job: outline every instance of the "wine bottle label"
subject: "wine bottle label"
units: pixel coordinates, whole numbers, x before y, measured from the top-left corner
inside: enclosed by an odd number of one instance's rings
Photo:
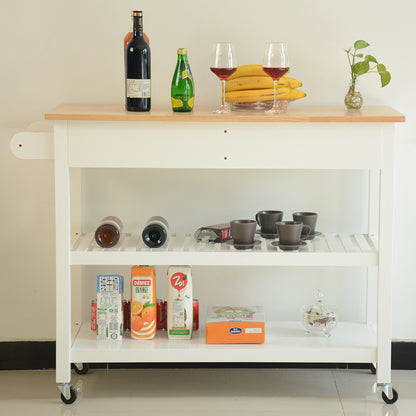
[[[151,98],[151,79],[126,79],[126,92],[127,98]]]
[[[177,99],[173,97],[171,97],[172,107],[172,108],[176,108],[183,107],[183,103],[181,99]]]

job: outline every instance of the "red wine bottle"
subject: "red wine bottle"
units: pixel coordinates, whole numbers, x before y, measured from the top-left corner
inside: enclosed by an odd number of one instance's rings
[[[142,11],[133,11],[133,36],[126,46],[125,51],[125,77],[126,111],[149,111],[151,107],[151,61],[150,48],[143,35],[143,15]]]
[[[128,32],[125,36],[123,41],[124,43],[124,50],[125,50],[128,43],[132,38],[133,36],[133,32]],[[149,45],[150,47],[150,42],[149,37],[145,34],[147,33],[143,32],[143,36],[146,41]]]

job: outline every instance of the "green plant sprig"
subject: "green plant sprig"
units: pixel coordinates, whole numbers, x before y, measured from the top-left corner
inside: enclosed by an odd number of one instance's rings
[[[381,87],[388,85],[391,80],[391,74],[386,69],[385,65],[379,63],[375,57],[371,55],[365,55],[361,53],[356,52],[367,47],[371,45],[363,40],[357,40],[354,44],[354,49],[352,53],[352,48],[346,49],[345,48],[350,66],[351,74],[351,84],[354,92],[357,78],[367,73],[379,73],[381,82]],[[364,60],[358,61],[356,60],[361,58]],[[375,64],[372,67],[371,64]]]

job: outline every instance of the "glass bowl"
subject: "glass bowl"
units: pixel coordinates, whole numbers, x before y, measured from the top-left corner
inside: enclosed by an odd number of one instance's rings
[[[245,102],[237,103],[229,103],[232,109],[238,111],[265,111],[270,109],[273,105],[273,101],[272,100],[268,101]],[[290,100],[278,100],[278,105],[282,113],[286,113]]]
[[[309,306],[304,306],[301,311],[301,323],[307,332],[308,333],[314,332],[317,333],[322,333],[327,336],[330,336],[332,330],[336,327],[338,320],[338,315],[335,307],[327,307],[323,302],[323,295],[321,291],[317,291],[316,298],[316,302]]]

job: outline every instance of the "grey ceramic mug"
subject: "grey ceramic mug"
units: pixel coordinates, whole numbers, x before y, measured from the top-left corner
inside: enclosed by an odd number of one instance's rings
[[[276,222],[282,221],[283,215],[283,211],[271,210],[264,210],[258,212],[255,217],[257,222],[261,229],[261,233],[268,234],[276,234]]]
[[[310,232],[310,227],[298,221],[281,221],[276,224],[279,237],[279,245],[300,245],[302,231],[304,227],[307,228],[308,232],[302,235],[306,237]]]
[[[235,244],[251,244],[254,242],[254,238],[256,229],[257,222],[254,220],[244,219],[239,220],[234,220],[230,222],[232,238],[233,238]]]
[[[294,221],[298,221],[304,223],[302,224],[307,225],[311,228],[309,233],[305,226],[302,232],[302,237],[304,234],[312,234],[312,236],[315,232],[316,223],[317,223],[318,214],[314,212],[296,212],[292,214],[293,218]]]

